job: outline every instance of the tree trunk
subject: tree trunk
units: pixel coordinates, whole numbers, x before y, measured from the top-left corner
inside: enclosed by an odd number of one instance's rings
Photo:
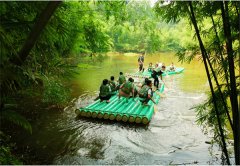
[[[211,79],[208,68],[207,64],[206,57],[207,56],[206,51],[203,44],[197,24],[195,16],[193,9],[192,3],[193,2],[189,1],[190,12],[189,14],[193,25],[195,29],[196,33],[199,43],[202,54],[203,59],[209,83],[213,99],[213,102],[216,113],[219,129],[223,146],[223,151],[225,155],[227,162],[228,165],[230,165],[230,163],[226,146],[225,139],[223,132],[223,131],[220,120],[220,116],[219,112],[217,108],[216,97],[214,93],[213,87]]]
[[[23,65],[22,64],[26,59],[29,54],[29,53],[33,47],[36,42],[42,31],[48,22],[50,18],[53,14],[56,9],[61,2],[62,1],[50,1],[47,5],[45,9],[42,12],[32,29],[32,30],[29,35],[24,44],[17,57],[13,61],[13,63],[19,66]]]
[[[231,30],[230,26],[228,10],[228,2],[224,2],[224,4],[222,3],[221,2],[222,21],[223,19],[224,34],[226,38],[227,55],[229,67],[230,79],[230,89],[231,87],[230,95],[230,99],[232,108],[233,120],[233,126],[234,142],[235,162],[236,165],[240,165],[240,121],[238,105],[238,99],[236,85],[236,81],[234,64],[234,60],[232,44]],[[225,3],[225,7],[224,5]]]

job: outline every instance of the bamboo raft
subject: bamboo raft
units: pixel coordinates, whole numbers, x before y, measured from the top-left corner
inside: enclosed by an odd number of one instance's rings
[[[118,96],[119,95],[115,95],[110,99],[110,103],[102,102],[98,100],[91,104],[83,108],[76,109],[75,112],[78,116],[93,118],[106,119],[120,121],[133,123],[134,122],[139,124],[140,123],[147,124],[151,121],[154,111],[154,104],[151,100],[148,102],[148,106],[142,105],[142,103],[140,102],[138,97],[129,99],[122,97],[119,101]],[[154,92],[153,96],[154,102],[158,103],[160,99],[160,94],[163,93],[164,89],[164,84],[161,84],[160,90],[155,92]]]
[[[143,78],[151,78],[152,76],[151,77],[152,72],[149,72],[147,69],[143,72],[137,72],[133,74],[132,73],[128,73],[124,74],[128,77],[132,77]],[[164,76],[169,75],[178,74],[184,71],[184,68],[180,67],[178,67],[173,71],[169,71],[168,69],[161,75]]]

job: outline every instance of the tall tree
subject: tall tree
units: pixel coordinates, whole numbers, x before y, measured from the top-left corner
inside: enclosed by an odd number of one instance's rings
[[[54,12],[57,8],[61,2],[62,1],[51,1],[53,2],[49,2],[45,9],[42,12],[29,35],[24,44],[18,55],[18,57],[13,62],[18,65],[21,65],[26,59],[29,53],[33,47],[39,36],[53,14]]]
[[[216,112],[218,123],[219,129],[221,136],[223,146],[223,151],[225,155],[227,162],[228,165],[230,165],[230,163],[227,150],[226,143],[224,137],[224,135],[221,122],[220,119],[220,114],[218,109],[217,106],[216,100],[217,100],[215,95],[211,79],[207,63],[207,53],[203,44],[202,40],[200,36],[199,28],[198,28],[195,16],[194,10],[192,4],[191,0],[189,3],[190,11],[190,13],[189,14],[193,25],[195,29],[196,33],[199,43],[202,54],[203,59],[209,83],[211,92],[212,93],[214,106]]]

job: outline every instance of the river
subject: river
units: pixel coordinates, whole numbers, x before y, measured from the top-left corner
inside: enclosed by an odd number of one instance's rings
[[[190,64],[178,62],[173,53],[161,53],[154,55],[149,55],[145,56],[145,68],[149,62],[163,62],[169,66],[173,61],[176,66],[185,67],[185,71],[181,74],[164,77],[166,85],[164,96],[157,105],[157,109],[149,125],[145,126],[105,120],[81,118],[76,118],[75,109],[86,105],[92,103],[98,92],[99,86],[104,78],[109,78],[113,75],[117,78],[120,71],[130,73],[138,71],[137,57],[130,54],[115,54],[107,57],[103,62],[94,64],[96,68],[86,69],[79,69],[79,72],[74,79],[70,81],[73,99],[63,111],[57,112],[50,111],[42,114],[33,126],[33,135],[22,137],[18,140],[24,147],[29,146],[33,154],[36,158],[36,161],[29,164],[63,164],[67,165],[78,164],[98,165],[109,164],[133,164],[154,165],[162,164],[166,165],[173,164],[218,164],[222,163],[216,158],[220,158],[220,153],[211,151],[211,145],[204,143],[212,139],[203,134],[200,127],[196,124],[196,114],[192,108],[206,99],[206,93],[209,89],[203,64],[195,58]]]

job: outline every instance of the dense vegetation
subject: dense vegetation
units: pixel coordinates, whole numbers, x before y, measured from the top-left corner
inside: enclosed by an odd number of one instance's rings
[[[74,73],[77,64],[89,63],[102,59],[102,55],[109,51],[118,52],[146,52],[150,53],[162,51],[176,51],[180,60],[186,60],[190,62],[196,55],[202,54],[202,58],[205,64],[207,73],[209,73],[209,84],[213,79],[215,84],[211,89],[212,94],[207,102],[198,108],[199,123],[212,126],[216,139],[224,149],[225,145],[223,138],[227,138],[227,133],[221,130],[233,132],[235,143],[235,155],[239,158],[239,150],[236,149],[239,145],[239,115],[237,97],[239,86],[239,77],[234,74],[240,71],[234,67],[239,61],[239,23],[239,3],[235,2],[196,2],[192,3],[184,2],[173,2],[165,6],[159,1],[153,9],[148,1],[105,1],[55,2],[0,2],[1,6],[0,46],[1,52],[0,71],[1,111],[1,122],[7,125],[9,121],[22,126],[31,133],[31,125],[21,114],[20,103],[22,99],[26,98],[50,105],[54,104],[61,108],[69,99],[69,90],[65,86],[65,82]],[[20,163],[11,154],[10,146],[4,130],[1,134],[1,151],[0,158],[1,164],[16,164]],[[226,147],[224,151],[227,159]],[[239,164],[239,160],[234,161]]]
[[[168,22],[177,22],[182,18],[188,18],[189,22],[195,30],[195,36],[198,41],[198,46],[189,45],[188,47],[182,47],[177,54],[181,60],[191,61],[197,54],[202,54],[202,58],[206,71],[210,88],[211,94],[206,102],[196,108],[197,110],[197,115],[199,124],[206,126],[206,131],[211,128],[214,135],[214,140],[218,142],[222,149],[224,161],[223,164],[230,164],[229,155],[226,140],[229,139],[229,132],[233,134],[234,146],[235,164],[240,164],[240,128],[239,105],[238,101],[239,93],[239,59],[240,41],[239,8],[240,2],[173,2],[168,5],[164,6],[164,3],[158,2],[155,7],[156,11]]]

